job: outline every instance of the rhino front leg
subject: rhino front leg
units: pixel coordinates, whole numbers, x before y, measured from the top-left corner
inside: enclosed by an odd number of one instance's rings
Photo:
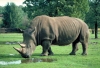
[[[48,54],[49,55],[53,55],[54,53],[52,51],[51,47],[49,47]]]
[[[51,44],[52,43],[48,40],[46,40],[42,42],[42,51],[43,49],[41,56],[45,56],[53,54],[53,53],[50,46]]]

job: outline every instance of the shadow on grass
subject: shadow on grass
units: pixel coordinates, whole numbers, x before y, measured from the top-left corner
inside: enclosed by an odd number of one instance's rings
[[[55,54],[53,55],[48,55],[51,56],[71,56],[68,54]],[[35,57],[40,56],[41,58],[41,54],[39,53],[36,53],[32,54],[32,57]]]
[[[0,59],[9,58],[22,58],[20,54],[0,54]],[[50,57],[62,56],[71,56],[68,54],[55,54],[53,55],[47,56],[45,57],[49,57],[52,56]],[[34,55],[33,53],[31,57],[44,57],[39,54],[41,53],[35,53]]]
[[[69,54],[55,54],[52,56],[69,56]]]

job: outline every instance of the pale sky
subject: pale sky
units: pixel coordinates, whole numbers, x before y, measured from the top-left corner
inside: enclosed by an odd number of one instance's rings
[[[25,0],[0,0],[0,6],[4,6],[7,5],[8,2],[12,2],[16,4],[17,5],[22,5]]]

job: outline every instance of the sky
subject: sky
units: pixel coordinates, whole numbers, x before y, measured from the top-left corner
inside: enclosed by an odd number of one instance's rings
[[[12,2],[19,6],[19,5],[23,5],[21,4],[26,0],[0,0],[0,6],[4,6],[7,5],[8,2]]]

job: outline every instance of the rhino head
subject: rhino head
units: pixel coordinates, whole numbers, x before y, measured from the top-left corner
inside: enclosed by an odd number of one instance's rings
[[[34,30],[31,28],[27,29],[26,29],[23,34],[23,43],[18,45],[22,46],[20,47],[22,48],[17,48],[13,47],[16,51],[20,53],[23,58],[29,58],[32,54],[35,49],[36,45],[36,41],[34,33],[35,33],[36,27]]]

